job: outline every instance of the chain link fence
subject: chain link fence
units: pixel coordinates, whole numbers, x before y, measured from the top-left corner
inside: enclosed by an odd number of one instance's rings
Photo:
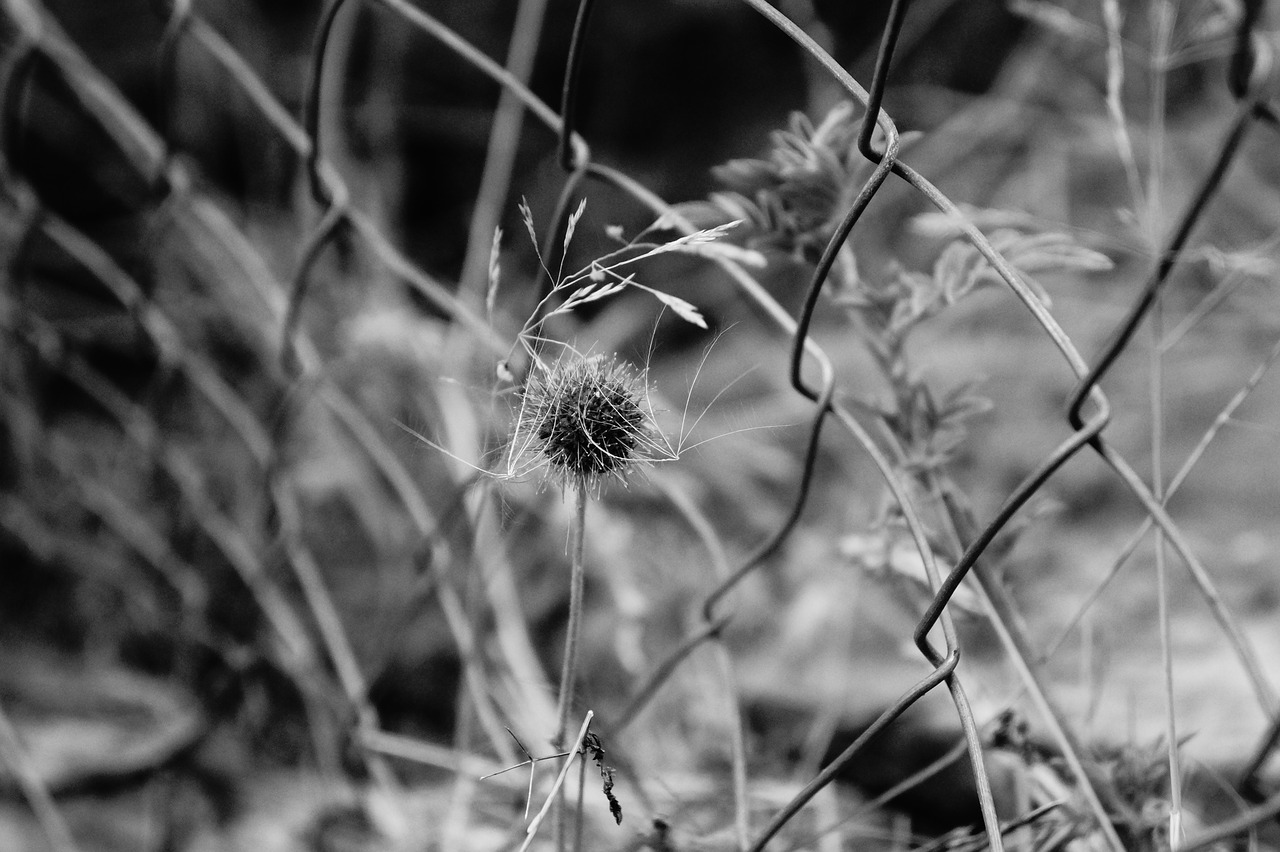
[[[176,638],[171,658],[195,668],[245,674],[265,666],[293,685],[268,700],[299,709],[319,760],[403,796],[402,760],[444,766],[468,778],[517,765],[556,727],[553,694],[505,548],[499,547],[502,507],[489,498],[485,478],[404,440],[396,422],[412,418],[449,437],[450,455],[481,458],[484,411],[446,390],[423,395],[422,372],[366,343],[399,336],[424,359],[478,383],[473,364],[516,369],[511,340],[493,320],[493,232],[501,220],[523,119],[556,133],[563,184],[539,256],[558,259],[585,186],[604,183],[687,236],[699,230],[688,205],[669,205],[627,174],[595,159],[577,109],[594,4],[578,3],[560,105],[545,104],[527,86],[544,4],[521,2],[506,66],[483,54],[422,7],[399,0],[326,4],[319,18],[299,119],[190,2],[175,2],[159,15],[159,121],[145,121],[37,2],[4,0],[2,22],[3,240],[8,274],[2,300],[6,466],[0,498],[0,525],[24,551],[95,577],[106,607]],[[1280,814],[1280,796],[1265,793],[1259,776],[1280,734],[1273,677],[1166,504],[1217,432],[1211,430],[1178,477],[1147,479],[1108,440],[1113,405],[1101,385],[1150,317],[1250,134],[1274,134],[1278,118],[1267,88],[1268,43],[1258,30],[1262,3],[1242,2],[1232,20],[1228,83],[1219,96],[1238,105],[1139,292],[1099,353],[1081,353],[1036,289],[964,210],[916,168],[883,102],[909,3],[892,2],[869,86],[856,80],[778,6],[749,0],[747,4],[795,42],[860,110],[850,148],[864,161],[823,246],[815,246],[798,312],[788,313],[740,254],[707,252],[762,321],[790,341],[789,382],[813,412],[789,510],[776,532],[734,565],[695,499],[668,487],[666,497],[704,543],[717,572],[699,605],[700,622],[640,679],[601,737],[625,761],[626,729],[701,647],[710,646],[722,679],[734,815],[722,824],[735,848],[761,850],[789,829],[818,833],[797,815],[925,694],[945,688],[962,728],[986,831],[964,841],[974,848],[1140,848],[1129,802],[1090,767],[1090,748],[1060,705],[1014,595],[983,554],[1057,471],[1082,452],[1098,457],[1148,514],[1128,553],[1151,527],[1186,570],[1187,588],[1202,598],[1271,725],[1231,786],[1246,800],[1235,817],[1172,842],[1180,849],[1211,848]],[[905,433],[858,401],[811,330],[873,199],[897,184],[945,216],[981,268],[1024,305],[1076,384],[1064,416],[1069,435],[1013,488],[990,519],[976,518],[934,467],[905,464]],[[748,774],[746,734],[725,631],[734,619],[730,596],[782,549],[802,519],[828,430],[833,427],[860,446],[883,476],[896,521],[917,552],[932,591],[912,641],[930,669],[800,789],[779,794]],[[383,216],[364,207],[358,163],[339,154],[343,97],[334,94],[335,30],[358,5],[374,7],[421,40],[492,79],[502,89],[460,282],[438,280],[414,262]],[[461,661],[456,689],[486,748],[473,752],[390,731],[375,709],[362,660],[377,642],[396,643],[394,624],[364,633],[360,625],[385,617],[376,600],[336,595],[324,568],[338,523],[358,528],[361,545],[343,559],[400,565],[396,613],[433,600],[442,637]],[[172,130],[183,96],[182,61],[210,62],[307,176],[301,245],[287,245],[298,223],[264,227],[193,178]],[[1061,801],[1011,815],[1000,811],[987,774],[991,736],[975,716],[959,668],[963,647],[949,605],[968,576],[1058,760],[1076,816],[1053,820]],[[87,187],[79,198],[110,207],[90,231],[76,225],[77,198],[42,198],[44,151],[63,132],[77,133],[112,185]],[[13,742],[9,769],[56,847],[78,848],[51,792]],[[436,826],[444,848],[481,848],[474,782],[460,781],[445,825]],[[344,313],[371,291],[385,310],[354,329],[343,327]],[[655,821],[630,848],[671,848],[667,823]],[[1219,429],[1261,380],[1274,351],[1220,413]],[[520,820],[492,848],[528,842]],[[1119,44],[1119,11],[1105,2],[1103,19]],[[1176,792],[1164,841],[1182,832]],[[643,798],[646,779],[632,779],[618,789]],[[524,780],[505,775],[486,782],[520,791]],[[483,565],[484,584],[468,579],[467,564]],[[1042,17],[1057,7],[1029,4]]]

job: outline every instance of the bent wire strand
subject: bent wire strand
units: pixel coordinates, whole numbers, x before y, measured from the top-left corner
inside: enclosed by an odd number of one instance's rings
[[[347,0],[332,0],[322,11],[313,47],[303,114],[303,130],[309,142],[305,157],[306,174],[312,198],[324,209],[320,219],[307,238],[289,285],[282,331],[281,359],[287,373],[298,369],[294,359],[292,342],[312,276],[311,272],[322,251],[338,234],[341,227],[347,222],[349,195],[345,182],[339,179],[327,180],[322,171],[323,156],[321,146],[320,122],[323,92],[324,62],[336,19]]]

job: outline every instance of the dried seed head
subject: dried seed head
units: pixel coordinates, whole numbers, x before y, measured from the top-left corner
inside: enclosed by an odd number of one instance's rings
[[[613,358],[568,355],[553,364],[535,369],[524,391],[522,405],[511,448],[511,470],[515,475],[544,466],[550,478],[562,484],[579,483],[595,491],[609,476],[623,480],[631,467],[663,455],[665,450],[646,404],[644,383],[631,367]]]

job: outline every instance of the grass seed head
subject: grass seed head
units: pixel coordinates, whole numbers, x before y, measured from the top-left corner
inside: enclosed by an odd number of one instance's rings
[[[661,455],[663,446],[648,407],[642,378],[626,363],[601,355],[586,357],[574,354],[534,370],[525,389],[512,447],[512,468],[518,470],[544,468],[551,479],[563,485],[580,484],[596,492],[608,478],[623,480],[633,467]]]

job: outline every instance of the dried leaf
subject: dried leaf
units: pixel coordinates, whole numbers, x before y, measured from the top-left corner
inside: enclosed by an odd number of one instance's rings
[[[613,791],[615,785],[614,774],[617,769],[605,763],[605,750],[599,736],[594,733],[589,733],[583,740],[583,750],[589,753],[591,757],[597,765],[602,781],[602,790],[609,803],[610,811],[617,825],[622,825],[622,808]]]

